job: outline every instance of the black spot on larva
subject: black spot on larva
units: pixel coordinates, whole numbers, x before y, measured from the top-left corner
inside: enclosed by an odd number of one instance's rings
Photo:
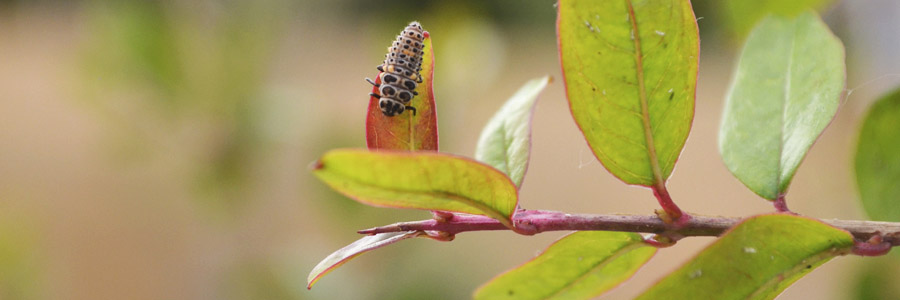
[[[385,75],[383,79],[384,79],[385,83],[389,83],[388,84],[396,82],[398,79],[398,78],[392,75],[388,74],[386,75]]]
[[[398,98],[404,102],[407,102],[411,100],[412,96],[408,91],[402,91],[398,94]]]
[[[396,90],[390,86],[383,86],[382,91],[381,91],[383,95],[388,96],[394,96],[394,95],[396,92]]]
[[[404,45],[403,48],[405,49],[409,49],[410,48],[409,45]]]
[[[411,90],[414,90],[416,88],[416,84],[412,81],[408,80],[406,82],[405,80],[403,84],[407,89]]]
[[[400,54],[399,57],[402,58],[406,58],[406,55],[404,54]],[[393,52],[392,55],[394,54]]]
[[[405,43],[407,44],[411,44],[412,42],[412,41],[407,39],[406,41],[405,39]]]
[[[386,102],[384,101],[380,101],[379,106],[382,108],[384,108],[386,104]]]
[[[422,34],[418,34],[417,36],[419,39],[423,39],[423,38]]]
[[[409,71],[406,71],[403,73],[407,76],[411,76],[413,74]]]

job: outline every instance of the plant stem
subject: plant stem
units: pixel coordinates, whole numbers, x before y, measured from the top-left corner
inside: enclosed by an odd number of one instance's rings
[[[655,215],[604,215],[570,214],[554,211],[532,210],[524,210],[516,213],[513,223],[519,228],[528,228],[520,233],[529,235],[549,231],[579,231],[592,230],[649,233],[661,234],[665,233],[686,236],[718,236],[740,222],[742,218],[730,217],[691,215],[691,218],[679,226],[665,223]],[[443,222],[433,219],[399,223],[357,231],[362,234],[371,234],[406,231],[440,231],[451,235],[463,232],[473,231],[510,230],[498,221],[485,216],[464,214],[457,214],[451,219]],[[853,220],[835,220],[820,220],[832,226],[848,231],[858,240],[869,241],[875,236],[883,243],[893,246],[900,246],[900,223]]]
[[[786,202],[785,195],[781,194],[773,201],[773,205],[779,213],[780,212],[792,213],[787,206]]]

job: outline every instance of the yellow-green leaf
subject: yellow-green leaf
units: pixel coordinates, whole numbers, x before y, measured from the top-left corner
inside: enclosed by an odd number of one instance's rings
[[[645,244],[641,236],[635,233],[595,231],[583,231],[570,234],[557,241],[536,258],[515,269],[509,271],[495,278],[478,289],[475,293],[475,299],[588,299],[604,293],[630,277],[656,253],[656,248]]]
[[[850,253],[854,238],[847,232],[830,226],[816,220],[785,214],[759,216],[748,219],[737,225],[694,258],[664,278],[637,299],[773,299],[791,284],[810,271],[834,257]]]
[[[414,152],[372,151],[348,149],[331,150],[321,157],[314,167],[313,173],[335,190],[362,203],[376,206],[462,212],[489,216],[512,228],[511,218],[517,204],[517,189],[505,174],[489,166],[466,158],[435,152]]]
[[[558,31],[560,56],[570,108],[574,118],[597,158],[614,175],[626,183],[649,186],[663,183],[671,173],[688,135],[693,116],[699,49],[698,29],[690,2],[686,0],[599,1],[559,0]]]

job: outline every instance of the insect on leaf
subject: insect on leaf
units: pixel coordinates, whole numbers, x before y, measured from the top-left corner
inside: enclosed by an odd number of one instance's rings
[[[324,154],[316,164],[313,173],[335,190],[362,203],[375,206],[447,211],[484,215],[496,219],[508,227],[513,228],[511,219],[517,204],[517,189],[505,174],[487,165],[466,158],[435,152],[368,151],[364,150],[338,149]]]
[[[698,29],[690,2],[686,0],[608,1],[588,1],[560,0],[558,8],[558,32],[560,56],[571,112],[594,154],[608,171],[626,183],[645,186],[662,185],[670,175],[689,133],[693,116],[699,48]]]
[[[661,280],[637,299],[773,299],[794,282],[833,257],[850,253],[854,239],[848,232],[832,227],[817,220],[786,214],[775,214],[752,217],[734,227],[688,262]]]
[[[598,231],[581,231],[567,235],[554,243],[540,255],[525,264],[498,276],[478,289],[475,293],[474,299],[588,299],[604,293],[630,277],[654,255],[657,249],[644,243],[642,237],[635,233]]]
[[[503,106],[491,119],[482,131],[476,147],[475,158],[490,165],[507,174],[517,186],[521,186],[529,161],[531,142],[531,120],[538,95],[551,81],[549,75],[541,78],[531,80],[521,87]]]
[[[719,134],[719,149],[726,166],[746,186],[765,199],[774,200],[785,193],[800,163],[816,139],[833,118],[837,110],[845,83],[844,47],[815,13],[808,12],[791,19],[782,17],[768,17],[751,33],[744,47],[726,102]]]
[[[408,104],[416,108],[416,114],[408,110],[398,116],[385,116],[379,107],[379,100],[374,97],[370,97],[366,121],[366,137],[368,149],[404,150],[409,151],[431,150],[438,151],[438,141],[437,118],[432,86],[434,69],[434,57],[431,39],[429,34],[425,31],[424,42],[424,47],[421,64],[422,68],[420,72],[423,82],[417,85],[415,90],[418,94]],[[379,75],[375,84],[381,84]],[[377,93],[377,88],[373,87],[372,93]]]

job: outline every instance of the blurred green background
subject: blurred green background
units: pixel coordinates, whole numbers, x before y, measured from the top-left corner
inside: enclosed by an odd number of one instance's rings
[[[432,34],[436,56],[435,88],[442,151],[471,157],[480,127],[525,80],[548,74],[558,79],[543,93],[535,115],[532,164],[521,193],[523,207],[585,213],[650,213],[657,205],[649,190],[626,186],[604,171],[586,146],[568,112],[557,58],[554,1],[366,1],[356,0],[318,1],[0,1],[0,299],[464,299],[483,281],[532,257],[564,232],[527,237],[504,232],[468,233],[447,244],[421,239],[403,242],[361,257],[323,278],[311,292],[305,289],[307,274],[320,259],[358,238],[355,230],[399,221],[429,218],[429,213],[367,207],[332,192],[308,172],[307,166],[329,148],[364,147],[364,116],[370,87],[362,78],[375,76],[385,48],[408,21],[417,20]],[[846,46],[850,95],[797,174],[788,200],[793,211],[820,218],[863,218],[852,179],[851,159],[860,119],[871,101],[900,83],[900,2],[889,0],[847,0],[821,8],[823,16]],[[684,210],[702,214],[742,216],[771,211],[771,207],[729,175],[717,154],[716,139],[722,103],[741,38],[741,7],[712,0],[694,2],[703,42],[694,128],[669,185],[672,195]],[[898,295],[877,287],[896,281],[896,256],[877,258],[841,258],[827,264],[788,289],[781,299],[876,299]],[[608,294],[605,299],[631,298],[713,240],[708,238],[691,238],[661,252],[630,281]]]

